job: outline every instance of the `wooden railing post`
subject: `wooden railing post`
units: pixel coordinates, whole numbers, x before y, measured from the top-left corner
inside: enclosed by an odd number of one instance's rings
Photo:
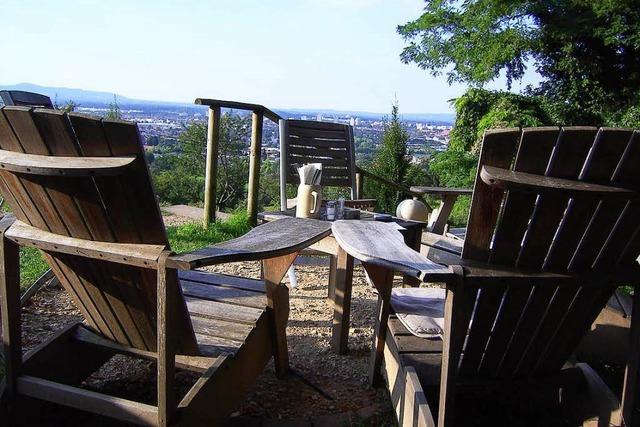
[[[252,116],[252,129],[250,155],[248,192],[247,203],[247,214],[251,225],[257,225],[258,201],[261,157],[261,150],[263,127],[263,111],[259,110],[254,110]]]
[[[205,182],[204,207],[203,225],[207,228],[210,222],[215,221],[216,205],[216,194],[217,172],[218,153],[220,130],[221,106],[210,106],[209,111],[206,159]]]
[[[355,176],[356,187],[355,192],[355,196],[356,200],[364,198],[363,197],[363,178],[362,173],[358,172],[357,172]]]

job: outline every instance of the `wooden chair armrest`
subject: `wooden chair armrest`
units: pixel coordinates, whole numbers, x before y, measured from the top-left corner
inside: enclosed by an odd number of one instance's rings
[[[20,221],[16,220],[5,233],[5,237],[22,246],[35,247],[44,251],[64,253],[141,267],[155,269],[160,255],[166,248],[164,245],[134,244],[93,241],[63,236],[38,229]]]
[[[332,226],[333,235],[340,246],[353,257],[365,263],[371,264],[395,271],[401,272],[427,282],[446,282],[453,279],[453,273],[450,267],[435,263],[406,245],[398,224],[369,221],[348,221],[335,221]]]
[[[542,193],[548,194],[553,193],[565,194],[573,198],[582,197],[598,197],[607,198],[618,197],[626,199],[637,198],[639,193],[629,189],[602,185],[578,181],[514,171],[485,165],[482,167],[480,175],[482,180],[488,185],[513,191],[533,193],[537,194]]]
[[[514,285],[543,285],[548,284],[552,286],[580,284],[589,287],[591,282],[596,286],[601,286],[604,281],[611,283],[617,283],[621,285],[635,285],[640,283],[640,265],[634,263],[619,268],[605,276],[601,275],[596,277],[588,271],[581,274],[562,273],[549,271],[530,270],[485,263],[477,261],[461,259],[460,255],[433,246],[423,245],[420,252],[432,262],[451,267],[456,266],[461,266],[465,273],[465,278],[472,280],[487,286],[495,286],[507,283]]]
[[[322,239],[331,233],[331,226],[329,222],[310,219],[296,218],[284,218],[279,220],[266,223],[253,229],[241,237],[195,251],[174,255],[167,260],[167,266],[180,269],[186,270],[204,266],[228,262],[251,261],[277,257],[299,251]]]

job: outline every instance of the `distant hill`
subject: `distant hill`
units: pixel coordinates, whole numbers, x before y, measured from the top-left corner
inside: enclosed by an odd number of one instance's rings
[[[71,100],[80,104],[85,103],[101,103],[108,104],[113,102],[114,97],[114,93],[106,92],[84,90],[82,89],[58,87],[49,87],[37,85],[29,83],[21,83],[14,85],[0,85],[0,90],[19,90],[39,93],[49,96],[52,100],[56,100],[61,103]],[[119,103],[125,104],[132,103],[138,103],[138,101],[116,94]]]
[[[30,83],[20,83],[13,85],[0,85],[0,90],[19,90],[40,93],[48,96],[55,102],[62,104],[71,100],[83,106],[104,106],[113,102],[115,94],[111,92],[93,91],[76,88],[54,87],[42,86]],[[318,114],[338,117],[351,116],[371,120],[379,120],[389,114],[381,113],[357,111],[346,111],[326,109],[317,110],[311,109],[287,109],[271,108],[276,112],[286,117],[293,115],[307,115],[312,117]],[[171,102],[133,99],[116,93],[119,106],[145,106],[154,107],[169,106],[193,109],[201,109],[205,107],[190,104]],[[449,113],[405,113],[400,116],[406,121],[453,123],[456,115]]]

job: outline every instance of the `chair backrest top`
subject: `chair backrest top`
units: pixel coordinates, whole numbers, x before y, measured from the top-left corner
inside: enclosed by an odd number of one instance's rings
[[[640,250],[640,236],[635,235],[640,224],[635,215],[637,192],[640,187],[640,168],[635,166],[640,158],[640,132],[626,129],[583,127],[545,127],[541,128],[504,129],[487,132],[484,137],[478,168],[462,258],[521,268],[579,272],[586,270],[608,270],[635,260]]]
[[[26,106],[46,108],[54,108],[50,98],[41,94],[31,92],[16,90],[12,90],[10,91],[4,90],[0,92],[0,97],[6,106]]]
[[[325,186],[348,187],[352,188],[352,199],[355,186],[355,157],[353,131],[350,125],[304,120],[284,120],[284,131],[281,135],[281,158],[284,162],[284,174],[281,173],[281,184],[299,184],[299,177],[296,166],[308,163],[322,163],[323,167],[321,185]]]
[[[105,120],[80,114],[68,114],[53,110],[6,105],[0,111],[0,149],[11,167],[0,168],[0,191],[18,219],[31,226],[58,235],[91,241],[146,244],[168,246],[164,225],[151,183],[137,126],[130,122]],[[156,272],[150,269],[123,265],[55,252],[45,252],[45,258],[91,326],[106,337],[122,344],[148,350],[156,348]],[[183,306],[177,318],[184,330],[184,347],[192,348],[195,341],[186,310]],[[38,167],[29,167],[35,162]],[[94,164],[83,166],[88,161]],[[95,158],[108,158],[103,161]]]

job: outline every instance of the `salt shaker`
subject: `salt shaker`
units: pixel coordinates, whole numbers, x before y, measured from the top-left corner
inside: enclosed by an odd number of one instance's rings
[[[327,220],[332,221],[336,220],[335,219],[336,209],[335,202],[333,201],[328,201],[327,204],[326,210]]]

